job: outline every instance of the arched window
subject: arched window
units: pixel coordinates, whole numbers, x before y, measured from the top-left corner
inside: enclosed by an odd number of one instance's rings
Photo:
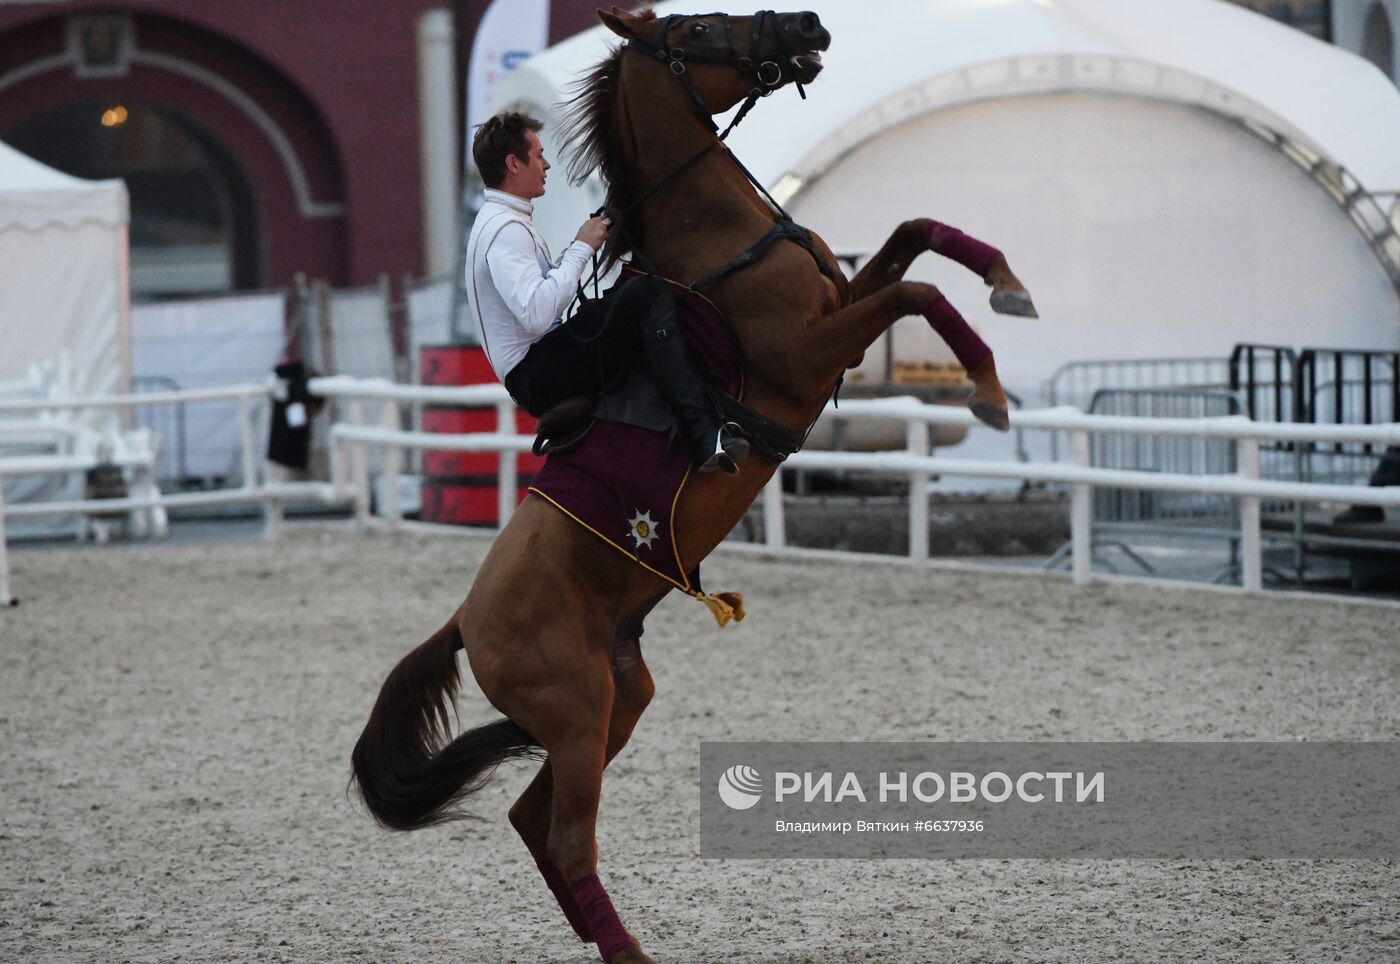
[[[182,117],[153,105],[88,101],[53,106],[13,127],[3,138],[15,148],[58,170],[88,179],[121,178],[127,183],[131,202],[131,278],[133,298],[148,298],[256,288],[262,283],[255,204],[242,171],[220,145]]]
[[[1368,60],[1377,66],[1389,77],[1395,77],[1393,33],[1389,15],[1381,2],[1377,1],[1371,7],[1365,23],[1361,53]]]

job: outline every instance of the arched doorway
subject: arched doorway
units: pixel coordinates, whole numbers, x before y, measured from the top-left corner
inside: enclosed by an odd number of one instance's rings
[[[50,107],[21,122],[4,136],[12,146],[56,169],[87,179],[121,178],[126,182],[131,200],[132,292],[137,299],[255,289],[265,284],[257,202],[244,173],[229,151],[192,121],[171,110],[148,103],[86,100]]]
[[[1389,15],[1382,3],[1377,0],[1368,13],[1364,29],[1361,54],[1390,77],[1395,76],[1393,31]]]
[[[85,177],[124,177],[132,191],[135,294],[158,296],[293,285],[298,273],[342,286],[351,280],[346,195],[338,142],[321,111],[299,82],[238,40],[186,22],[144,13],[50,17],[0,33],[0,138],[53,166]],[[118,51],[105,61],[74,39],[91,18],[120,38],[97,52]]]

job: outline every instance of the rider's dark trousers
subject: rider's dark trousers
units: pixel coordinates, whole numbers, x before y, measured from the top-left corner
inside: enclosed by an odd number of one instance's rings
[[[647,282],[637,279],[623,284],[609,301],[606,311],[580,311],[567,323],[552,330],[532,345],[527,354],[506,376],[504,383],[516,403],[536,417],[560,402],[571,397],[600,394],[623,374],[642,346],[641,332],[654,290],[649,292]]]

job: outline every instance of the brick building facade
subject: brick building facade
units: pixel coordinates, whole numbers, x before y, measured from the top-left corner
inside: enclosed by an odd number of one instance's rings
[[[394,278],[423,274],[423,210],[420,160],[417,21],[430,8],[453,9],[461,64],[489,0],[393,0],[156,0],[39,2],[0,6],[0,139],[63,171],[86,177],[123,177],[132,196],[133,283],[138,295],[285,286],[300,272],[339,285],[369,284],[384,273]],[[596,21],[593,0],[553,0],[550,40],[558,40]]]

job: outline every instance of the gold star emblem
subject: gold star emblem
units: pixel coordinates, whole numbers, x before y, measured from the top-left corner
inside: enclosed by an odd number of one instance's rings
[[[629,520],[630,533],[634,541],[634,548],[650,548],[651,543],[657,538],[656,523],[650,516],[649,509],[645,512],[638,509],[635,516]]]

